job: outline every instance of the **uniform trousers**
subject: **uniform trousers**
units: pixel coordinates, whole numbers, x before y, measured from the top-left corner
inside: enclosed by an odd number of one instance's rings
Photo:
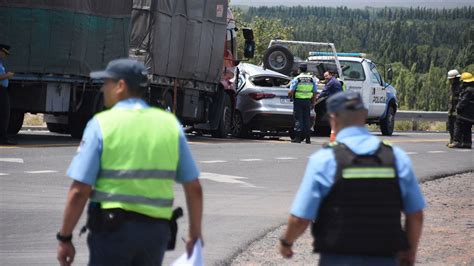
[[[87,240],[90,254],[89,261],[89,266],[103,266],[107,265],[122,266],[153,266],[162,265],[163,258],[167,247],[170,236],[170,227],[168,222],[159,220],[155,222],[125,221],[121,225],[116,231],[110,232],[106,231],[96,232],[89,232]]]
[[[392,255],[392,257],[374,256],[349,255],[343,255],[327,253],[321,253],[320,258],[319,265],[322,266],[336,266],[334,265],[341,266],[398,266],[398,259]]]
[[[461,119],[457,119],[456,122],[456,126],[454,132],[454,141],[466,146],[472,146],[472,123],[468,121]]]
[[[0,87],[0,142],[6,140],[7,138],[7,131],[9,123],[10,117],[10,103],[8,91],[7,89],[1,86]]]
[[[307,135],[308,137],[311,132],[311,128],[310,130],[311,124],[310,116],[311,110],[311,100],[309,99],[295,99],[294,102],[294,107],[293,109],[295,121],[295,130],[297,134],[300,134],[301,138],[305,138]]]

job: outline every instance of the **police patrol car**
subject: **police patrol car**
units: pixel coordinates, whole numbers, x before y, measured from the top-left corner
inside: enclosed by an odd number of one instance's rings
[[[294,74],[300,65],[304,63],[308,66],[308,71],[321,81],[325,81],[323,75],[325,71],[330,71],[338,74],[338,78],[344,85],[344,89],[358,92],[363,96],[364,103],[368,110],[368,124],[378,124],[383,135],[392,135],[394,129],[395,115],[398,107],[395,88],[385,81],[374,62],[366,58],[366,55],[361,53],[337,53],[333,43],[324,43],[280,40],[272,40],[264,55],[263,61],[264,67],[281,73],[287,75]],[[315,107],[316,119],[314,129],[316,134],[321,135],[329,135],[330,129],[326,114],[325,99],[320,99]],[[388,80],[392,80],[392,71],[390,67],[383,67]],[[322,90],[324,84],[318,81],[318,90]]]

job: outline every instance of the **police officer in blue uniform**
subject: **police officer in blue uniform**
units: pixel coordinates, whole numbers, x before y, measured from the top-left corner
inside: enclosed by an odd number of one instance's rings
[[[138,149],[122,139],[111,142],[110,134],[120,129],[121,124],[133,124],[135,119],[121,118],[121,123],[112,123],[112,128],[103,127],[103,125],[110,125],[110,121],[104,124],[100,112],[87,125],[79,148],[67,172],[68,176],[73,180],[68,194],[62,226],[56,237],[59,241],[57,257],[61,265],[71,265],[75,255],[75,249],[72,243],[72,233],[90,197],[87,228],[91,231],[88,236],[88,244],[90,252],[89,265],[161,265],[170,235],[170,226],[167,219],[159,219],[125,209],[107,209],[107,214],[93,199],[99,182],[108,182],[109,187],[116,182],[128,182],[126,187],[116,187],[115,190],[134,189],[141,191],[149,189],[151,194],[162,190],[168,183],[153,188],[134,185],[147,179],[158,183],[164,180],[166,176],[156,177],[152,176],[173,172],[174,180],[183,185],[189,212],[189,235],[186,244],[187,251],[190,255],[195,242],[201,238],[202,204],[202,190],[198,179],[199,171],[192,156],[181,126],[176,119],[169,119],[171,114],[163,115],[168,123],[174,121],[176,128],[169,128],[170,134],[167,134],[166,127],[155,134],[157,138],[164,138],[162,142],[169,143],[176,138],[168,137],[177,133],[177,164],[175,171],[137,170],[104,171],[105,152],[110,156],[112,149],[122,142],[130,149],[115,151],[115,159],[122,157],[124,161],[123,169],[127,169],[126,164],[133,160],[131,151]],[[136,119],[152,108],[140,98],[145,88],[143,84],[146,79],[146,69],[144,65],[128,58],[111,61],[105,71],[93,73],[95,77],[105,80],[103,88],[105,106],[111,108],[109,113],[133,113]],[[154,150],[142,146],[138,150],[139,154],[143,154],[152,165],[159,165],[168,160],[168,149]],[[131,205],[133,199],[146,198],[150,203],[155,199],[140,194],[127,199],[127,195],[121,194],[115,201],[121,206],[129,205],[158,211],[162,210],[151,205]],[[146,145],[157,143],[142,131],[149,133],[146,125],[136,132],[136,128],[129,128],[131,134],[148,138]],[[117,194],[109,193],[109,202]],[[102,214],[98,217],[91,219],[97,211]],[[107,178],[103,178],[105,171],[109,171]],[[175,150],[173,142],[170,147]],[[157,127],[150,124],[150,128]],[[118,179],[109,180],[113,177]],[[159,114],[157,110],[152,111]]]
[[[336,132],[336,142],[323,148],[310,157],[302,182],[293,203],[286,231],[280,239],[279,249],[284,258],[290,258],[293,254],[292,245],[310,224],[314,238],[313,251],[320,253],[320,265],[404,265],[413,265],[422,229],[423,213],[425,203],[409,158],[403,150],[380,141],[377,137],[371,135],[365,125],[367,113],[360,95],[355,92],[341,92],[329,98],[327,104],[331,126]],[[405,216],[405,226],[403,230],[400,220],[402,212]]]
[[[5,71],[7,70],[4,65],[4,61],[10,53],[10,46],[4,44],[0,44],[0,144],[9,145],[13,145],[17,143],[7,137],[7,131],[9,123],[10,115],[10,102],[7,88],[9,84],[9,79],[13,77],[14,73]]]

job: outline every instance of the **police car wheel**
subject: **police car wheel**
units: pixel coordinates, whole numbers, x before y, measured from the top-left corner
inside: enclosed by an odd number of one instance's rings
[[[382,135],[386,136],[390,136],[393,134],[395,123],[395,109],[392,107],[394,106],[389,106],[388,108],[386,117],[380,121],[380,127]]]

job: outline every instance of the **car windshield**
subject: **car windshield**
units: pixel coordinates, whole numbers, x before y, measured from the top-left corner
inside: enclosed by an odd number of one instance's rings
[[[341,61],[341,67],[343,70],[343,75],[345,80],[365,81],[365,76],[362,64],[360,62],[348,61]]]
[[[264,87],[288,87],[290,80],[285,78],[268,76],[255,76],[250,78],[250,80],[255,86]]]

